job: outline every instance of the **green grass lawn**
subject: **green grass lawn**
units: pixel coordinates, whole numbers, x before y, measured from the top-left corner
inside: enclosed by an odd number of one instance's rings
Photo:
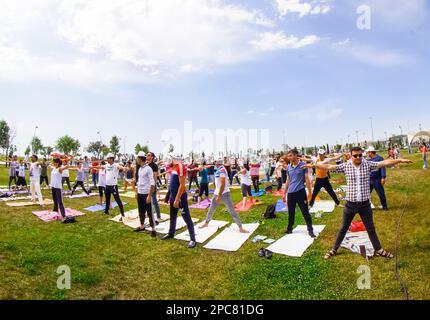
[[[277,255],[271,260],[259,258],[257,254],[262,245],[249,241],[237,252],[231,253],[207,250],[200,245],[195,250],[187,250],[186,242],[174,240],[166,242],[152,238],[147,234],[134,234],[130,228],[110,221],[99,213],[91,213],[79,218],[77,224],[65,225],[58,222],[44,223],[31,214],[32,208],[18,209],[8,207],[0,202],[0,299],[251,299],[402,299],[403,295],[394,273],[394,261],[375,259],[368,262],[359,256],[343,249],[338,256],[328,262],[323,259],[325,252],[331,247],[342,219],[341,208],[319,219],[314,219],[314,224],[326,224],[326,228],[311,248],[300,259]],[[387,213],[375,210],[376,227],[382,243],[387,250],[394,251],[396,225],[402,212],[402,200],[407,197],[406,213],[402,222],[399,247],[399,272],[409,288],[411,299],[429,299],[430,259],[428,252],[430,248],[428,194],[430,183],[430,173],[422,170],[418,154],[410,158],[418,162],[400,170],[388,168],[387,194],[391,210]],[[284,214],[272,221],[266,221],[255,233],[278,239],[284,235],[288,219]],[[62,265],[70,266],[72,275],[72,290],[61,291],[57,289],[57,268]],[[372,290],[358,290],[356,283],[359,276],[356,271],[360,265],[368,265],[372,273]],[[96,203],[96,198],[65,200],[66,207],[81,209]],[[265,205],[240,215],[244,223],[260,221]],[[215,215],[215,219],[232,221],[229,214],[221,207]],[[7,184],[7,168],[0,167],[0,185]],[[126,209],[137,208],[135,199],[123,198],[129,204]],[[203,219],[207,213],[203,211],[192,211],[193,217]],[[261,199],[268,204],[277,202],[275,197],[266,196]],[[233,191],[235,203],[241,198],[239,191]],[[300,212],[295,224],[305,224]],[[379,207],[379,201],[376,196],[372,201]],[[120,211],[116,209],[111,211],[111,217]],[[50,197],[50,192],[44,191],[45,197]],[[161,212],[168,213],[165,206]]]

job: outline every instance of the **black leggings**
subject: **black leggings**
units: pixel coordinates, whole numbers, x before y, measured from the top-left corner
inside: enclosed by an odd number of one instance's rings
[[[289,193],[287,198],[288,208],[289,220],[288,227],[288,231],[292,231],[294,226],[295,218],[296,205],[298,205],[306,222],[307,226],[309,232],[313,230],[312,222],[312,218],[309,212],[307,196],[305,189],[299,191],[294,193]]]
[[[12,181],[14,181],[14,184],[17,185],[17,177],[15,176],[10,176],[9,181],[9,190],[11,187]]]
[[[259,185],[259,176],[253,176],[251,177],[252,179],[254,190],[257,194],[260,190]]]
[[[43,182],[46,182],[46,185],[49,186],[49,181],[47,176],[41,176],[40,179],[40,184],[42,187]]]
[[[281,177],[277,178],[277,191],[280,191],[281,190],[283,185],[283,181]]]
[[[106,186],[106,191],[105,189],[106,195],[106,203],[105,214],[109,214],[109,210],[111,202],[111,196],[113,195],[114,198],[118,205],[122,216],[124,216],[124,208],[121,200],[119,194],[118,190],[118,186],[117,185],[115,186]]]
[[[332,185],[330,183],[329,178],[317,178],[316,181],[312,197],[310,204],[311,208],[314,204],[316,198],[322,188],[324,187],[325,189],[332,198],[336,204],[337,205],[341,204],[336,194],[333,189]]]
[[[79,185],[87,195],[89,195],[89,191],[85,188],[83,181],[75,181],[75,182],[72,192],[74,193],[76,190]]]
[[[69,177],[62,177],[62,185],[63,185],[65,181],[67,185],[69,190],[72,190]]]
[[[146,215],[148,215],[150,223],[151,228],[155,228],[155,225],[152,210],[152,203],[147,203],[148,194],[138,194],[138,208],[141,225],[144,226],[145,224]]]
[[[199,197],[203,197],[202,196],[204,193],[207,199],[209,195],[209,184],[207,183],[202,183],[201,182],[200,187]]]
[[[190,177],[189,180],[189,189],[191,189],[192,183],[195,182],[195,183],[198,189],[199,188],[200,188],[197,176],[193,177]]]
[[[53,211],[56,212],[60,209],[61,214],[64,219],[66,216],[65,208],[63,203],[62,196],[62,189],[52,188],[52,194],[54,203],[54,207]]]
[[[103,187],[99,186],[98,188],[99,192],[99,196],[102,197],[103,197],[103,196],[105,193],[105,187]]]

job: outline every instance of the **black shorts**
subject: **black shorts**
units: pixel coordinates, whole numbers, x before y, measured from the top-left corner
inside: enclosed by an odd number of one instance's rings
[[[249,196],[251,197],[252,195],[251,188],[252,187],[244,184],[241,184],[242,196],[245,197]]]

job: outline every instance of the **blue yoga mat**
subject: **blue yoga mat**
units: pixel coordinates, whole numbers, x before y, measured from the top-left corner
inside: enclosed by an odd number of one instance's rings
[[[288,212],[288,209],[285,204],[282,200],[278,200],[277,204],[276,205],[276,212]]]
[[[90,212],[95,212],[104,211],[105,209],[105,205],[102,205],[98,204],[93,206],[83,209]],[[112,208],[115,208],[119,205],[115,202],[112,203]],[[127,203],[123,203],[124,207]]]
[[[252,196],[255,197],[260,197],[264,195],[265,193],[265,191],[261,190],[257,193],[254,191],[252,191]]]

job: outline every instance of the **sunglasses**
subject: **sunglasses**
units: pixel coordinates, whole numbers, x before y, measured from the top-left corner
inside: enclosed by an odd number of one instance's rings
[[[355,158],[362,158],[363,156],[363,154],[357,154],[355,155],[351,155]]]

